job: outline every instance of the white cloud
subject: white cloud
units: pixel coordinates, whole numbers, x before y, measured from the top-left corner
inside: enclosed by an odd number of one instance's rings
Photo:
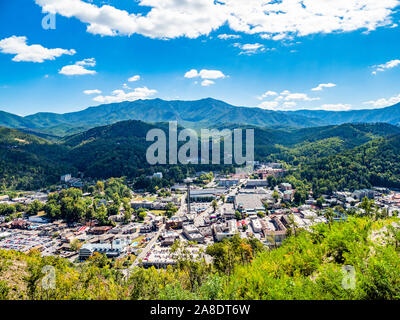
[[[130,82],[134,82],[140,80],[141,76],[140,78],[140,75],[135,75],[131,77],[127,80]]]
[[[264,101],[260,103],[257,107],[259,108],[271,110],[275,110],[276,107],[278,107],[279,103],[275,101]]]
[[[204,69],[199,72],[199,76],[203,79],[217,79],[224,78],[226,77],[223,72],[222,72],[218,70],[210,70]]]
[[[312,98],[307,95],[308,94],[302,93],[290,93],[286,94],[285,101],[295,100],[312,101],[320,100],[320,98]]]
[[[279,94],[274,91],[267,91],[257,98],[260,100],[270,97],[275,96],[275,99],[271,101],[264,101],[260,103],[257,107],[265,109],[276,110],[294,110],[298,109],[297,106],[297,101],[306,101],[308,102],[320,100],[320,97],[310,97],[304,93],[292,93],[288,90],[284,90]]]
[[[91,75],[96,74],[96,70],[89,70],[85,68],[86,66],[93,67],[97,64],[94,58],[89,58],[91,59],[85,59],[81,61],[77,61],[74,65],[68,65],[63,67],[59,72],[61,74],[70,76],[77,75]]]
[[[183,37],[194,38],[208,34],[226,24],[232,31],[253,34],[269,34],[278,38],[284,35],[290,35],[304,36],[317,33],[347,32],[361,29],[365,29],[370,31],[382,26],[393,26],[391,17],[399,3],[398,0],[286,0],[279,1],[255,0],[240,1],[236,0],[138,0],[138,5],[151,8],[147,13],[132,13],[107,5],[98,6],[81,0],[34,0],[42,8],[43,12],[57,13],[68,18],[75,17],[87,25],[87,31],[91,33],[109,36],[139,34],[153,38],[170,38]]]
[[[221,34],[217,36],[219,37],[218,38],[223,40],[236,39],[241,38],[241,36],[240,35],[228,34]]]
[[[76,62],[76,65],[83,66],[87,66],[94,67],[96,64],[96,62],[94,58],[87,58],[89,59],[85,59],[81,61]]]
[[[149,89],[146,87],[139,87],[141,88],[136,88],[132,91],[130,92],[126,92],[123,90],[114,90],[110,96],[104,96],[100,95],[95,97],[93,100],[102,103],[116,103],[126,101],[132,101],[140,99],[147,99],[157,93],[157,91],[153,89]]]
[[[391,106],[400,102],[400,94],[396,95],[398,96],[394,96],[387,99],[385,98],[381,98],[381,99],[364,102],[364,104],[369,105],[372,107],[377,108],[382,108],[386,107]]]
[[[15,55],[12,60],[16,62],[22,62],[20,61],[29,62],[41,63],[47,60],[54,60],[64,54],[69,55],[73,55],[77,52],[73,49],[68,50],[59,48],[51,49],[46,48],[40,45],[27,45],[27,37],[23,36],[18,37],[13,35],[12,37],[7,38],[0,41],[0,49],[2,53],[11,54]]]
[[[324,104],[319,108],[318,108],[319,110],[334,111],[346,111],[351,109],[351,104]]]
[[[83,93],[87,95],[97,94],[101,94],[103,92],[97,89],[92,89],[94,90],[84,90]]]
[[[371,72],[373,73],[372,74],[376,75],[378,71],[379,72],[382,72],[388,69],[391,69],[400,65],[400,60],[396,59],[394,60],[392,60],[380,65],[374,66],[375,70]]]
[[[209,86],[215,84],[215,82],[211,80],[206,80],[208,79],[204,80],[201,82],[202,87],[203,86]]]
[[[319,84],[317,87],[310,89],[313,91],[321,91],[325,88],[329,88],[336,87],[336,84],[330,83],[323,83]]]
[[[266,91],[266,92],[262,94],[262,95],[257,98],[260,100],[262,100],[270,96],[277,96],[278,94],[276,92],[272,91]]]
[[[184,77],[187,78],[192,79],[190,78],[195,78],[199,77],[203,79],[216,79],[225,78],[226,76],[224,73],[218,70],[211,70],[203,69],[199,72],[195,69],[193,69],[185,73]]]
[[[249,44],[245,44],[235,43],[234,46],[240,48],[241,50],[240,54],[250,55],[266,51],[266,50],[265,46],[259,43]]]
[[[191,70],[185,73],[184,77],[187,78],[195,78],[199,76],[198,71],[195,69],[191,69]]]

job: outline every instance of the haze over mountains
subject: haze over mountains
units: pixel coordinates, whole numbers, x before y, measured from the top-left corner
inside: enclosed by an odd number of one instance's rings
[[[264,110],[259,108],[237,107],[219,100],[208,98],[195,101],[167,101],[159,99],[145,100],[138,100],[131,102],[125,102],[101,105],[96,107],[90,107],[82,111],[62,114],[41,112],[23,117],[2,111],[0,111],[0,125],[11,128],[26,129],[52,135],[65,136],[81,132],[99,126],[111,124],[126,120],[139,120],[149,122],[162,122],[176,120],[183,126],[196,128],[234,124],[259,126],[264,127],[290,127],[299,128],[341,124],[346,123],[367,123],[384,122],[395,125],[400,124],[400,104],[385,108],[379,109],[344,111],[339,112],[315,110],[283,111],[276,111]]]

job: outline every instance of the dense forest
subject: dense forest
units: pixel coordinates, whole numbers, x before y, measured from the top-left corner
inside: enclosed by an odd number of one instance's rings
[[[12,251],[0,251],[0,299],[182,299],[347,299],[400,299],[400,235],[397,218],[381,218],[373,215],[368,217],[351,217],[345,222],[334,222],[314,226],[311,232],[294,228],[291,235],[278,249],[266,249],[255,238],[243,239],[237,237],[209,246],[205,252],[213,257],[213,263],[207,264],[203,258],[196,261],[189,259],[187,247],[191,245],[176,242],[171,249],[178,255],[178,265],[158,270],[153,267],[148,269],[138,267],[132,270],[127,278],[122,271],[130,266],[134,258],[133,256],[111,260],[100,254],[95,255],[83,264],[75,265],[65,259],[53,257],[41,257],[39,252],[35,251],[25,254]],[[55,280],[54,284],[47,282],[49,270],[54,270]]]
[[[146,151],[151,142],[146,141],[146,134],[150,129],[159,128],[168,134],[168,124],[164,123],[151,124],[139,121],[123,121],[115,124],[96,128],[61,139],[55,140],[54,136],[39,137],[27,132],[4,128],[0,128],[0,189],[24,190],[44,188],[57,183],[61,174],[69,173],[76,174],[80,171],[85,178],[106,179],[113,177],[127,177],[137,188],[151,191],[156,187],[167,187],[181,180],[189,174],[199,171],[221,170],[225,172],[234,172],[234,166],[214,165],[160,165],[150,166],[146,160]],[[283,161],[291,171],[288,180],[296,180],[302,185],[312,188],[317,195],[337,190],[347,189],[351,190],[374,186],[400,187],[399,175],[399,143],[400,127],[382,123],[375,124],[347,124],[332,126],[299,129],[283,128],[264,128],[244,126],[239,128],[255,128],[255,159],[262,161]],[[160,180],[146,178],[156,172],[162,172],[164,177]],[[232,125],[228,129],[237,128]],[[217,126],[216,129],[226,128]]]

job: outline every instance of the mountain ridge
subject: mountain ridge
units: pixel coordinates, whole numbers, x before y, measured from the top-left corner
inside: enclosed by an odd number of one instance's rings
[[[18,129],[23,128],[51,135],[66,136],[85,131],[98,126],[107,125],[126,120],[137,120],[154,123],[159,122],[177,121],[183,126],[196,128],[230,124],[251,125],[263,127],[270,127],[279,126],[299,128],[335,125],[346,123],[369,123],[384,122],[396,125],[400,124],[400,116],[396,116],[400,110],[400,103],[389,107],[378,109],[367,109],[344,111],[305,110],[289,111],[275,111],[258,108],[239,106],[234,106],[223,101],[210,98],[189,101],[179,100],[164,100],[158,99],[135,100],[89,107],[83,110],[61,114],[48,112],[41,112],[23,117],[0,110],[0,125]]]

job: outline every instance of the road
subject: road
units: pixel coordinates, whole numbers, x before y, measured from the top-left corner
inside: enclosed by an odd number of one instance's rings
[[[133,268],[139,265],[140,262],[145,258],[147,254],[151,249],[156,242],[159,237],[164,229],[165,229],[165,225],[162,225],[155,235],[153,237],[146,246],[146,247],[142,249],[142,250],[133,263],[130,268]]]

